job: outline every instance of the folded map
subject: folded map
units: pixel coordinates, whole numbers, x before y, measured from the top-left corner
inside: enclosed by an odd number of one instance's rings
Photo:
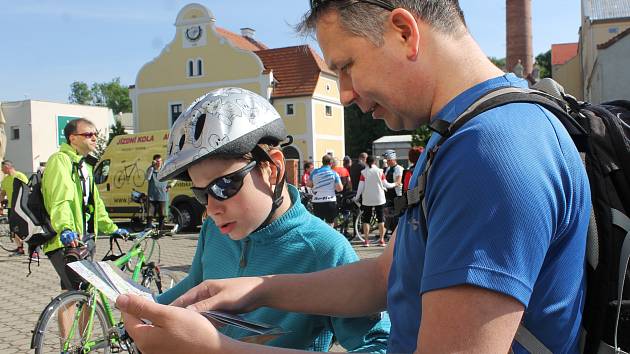
[[[132,280],[130,276],[122,271],[111,262],[83,260],[67,264],[71,269],[97,289],[113,302],[115,302],[118,296],[124,294],[133,294],[144,298],[155,303],[155,297],[151,290],[136,283]],[[251,336],[240,338],[243,341],[262,344],[270,340],[287,333],[281,327],[259,322],[250,321],[241,316],[218,311],[206,311],[199,313],[208,319],[220,324],[239,328],[252,332]]]

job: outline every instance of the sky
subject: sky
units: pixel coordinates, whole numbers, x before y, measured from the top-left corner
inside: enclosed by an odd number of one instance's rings
[[[117,0],[99,1],[73,0],[0,0],[0,101],[11,101],[29,99],[67,103],[71,82],[82,81],[87,83],[106,82],[118,77],[124,85],[134,85],[137,73],[144,64],[156,57],[175,36],[175,21],[178,11],[191,1],[169,0]],[[309,0],[197,0],[214,14],[217,26],[239,33],[242,26],[256,29],[255,38],[271,48],[283,47],[307,43],[319,50],[315,41],[295,34],[292,29],[308,8]],[[532,0],[533,36],[533,55],[548,51],[553,43],[577,42],[580,23],[580,0]],[[470,31],[487,55],[500,58],[505,57],[505,0],[459,0]]]

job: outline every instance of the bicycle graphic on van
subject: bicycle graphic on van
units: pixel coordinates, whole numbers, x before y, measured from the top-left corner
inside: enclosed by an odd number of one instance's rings
[[[143,175],[138,166],[138,158],[132,164],[126,165],[114,175],[114,184],[115,188],[120,188],[131,180],[131,181],[135,187],[141,187],[144,183],[145,179]],[[126,161],[122,161],[123,163]]]

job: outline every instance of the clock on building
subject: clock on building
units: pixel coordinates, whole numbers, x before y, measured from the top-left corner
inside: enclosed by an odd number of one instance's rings
[[[201,26],[197,25],[198,26],[194,26],[187,28],[185,32],[186,38],[190,40],[190,41],[194,41],[198,40],[201,36],[202,32],[202,30]]]

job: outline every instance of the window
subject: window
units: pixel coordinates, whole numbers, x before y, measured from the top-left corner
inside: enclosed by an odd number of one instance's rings
[[[198,58],[196,59],[189,59],[187,62],[187,73],[188,77],[199,77],[203,75],[203,63],[202,59]]]
[[[203,74],[203,63],[201,59],[197,59],[197,75],[195,76],[202,76]]]
[[[331,115],[332,117],[332,106],[326,105],[325,108],[325,115],[330,117]]]
[[[106,159],[99,163],[95,169],[93,174],[94,180],[96,184],[101,184],[106,182],[108,178],[110,166],[110,159]]]
[[[188,75],[189,77],[193,77],[194,75],[194,65],[192,60],[189,60],[188,63]]]
[[[11,140],[19,140],[20,138],[20,132],[19,127],[11,127]]]
[[[294,104],[286,104],[286,114],[287,116],[291,116],[294,115]]]
[[[182,104],[171,104],[170,108],[171,124],[174,124],[175,122],[181,114],[182,112]]]

